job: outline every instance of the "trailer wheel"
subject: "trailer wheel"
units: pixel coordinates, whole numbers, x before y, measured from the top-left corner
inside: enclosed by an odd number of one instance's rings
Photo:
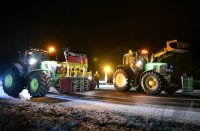
[[[17,63],[15,64],[10,65],[6,71],[5,71],[3,79],[3,89],[5,93],[9,95],[14,97],[18,97],[20,92],[22,91],[24,87],[23,87],[21,78],[21,74],[20,76],[22,67],[20,64]]]
[[[49,89],[51,85],[51,80],[44,72],[40,71],[36,71],[34,72],[33,72],[29,75],[28,80],[28,90],[31,96],[34,97],[38,97],[45,96],[49,90]]]
[[[130,85],[130,80],[128,75],[128,71],[126,71],[126,70],[122,68],[119,68],[114,72],[113,77],[113,82],[114,86],[116,89],[116,90],[124,92],[125,91],[126,91],[130,90],[131,86]]]
[[[150,95],[155,95],[160,94],[163,90],[164,86],[165,82],[164,84],[164,79],[159,73],[152,71],[147,71],[142,77],[141,81],[141,85],[144,91],[145,92]]]

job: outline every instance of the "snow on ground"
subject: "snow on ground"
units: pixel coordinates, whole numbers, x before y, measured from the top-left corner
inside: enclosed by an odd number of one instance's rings
[[[0,98],[6,99],[10,99],[14,98],[10,96],[5,93],[4,94],[3,88],[4,87],[0,86]]]

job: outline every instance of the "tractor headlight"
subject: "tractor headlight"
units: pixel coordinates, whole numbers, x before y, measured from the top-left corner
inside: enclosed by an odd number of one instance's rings
[[[139,67],[141,67],[143,63],[142,62],[141,60],[140,60],[136,62],[136,66]]]
[[[29,63],[31,65],[35,64],[37,61],[35,58],[30,58]]]

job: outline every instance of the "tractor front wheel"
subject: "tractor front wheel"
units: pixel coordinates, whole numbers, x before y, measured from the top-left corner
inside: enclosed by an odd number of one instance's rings
[[[40,71],[37,71],[33,72],[29,75],[28,80],[28,90],[31,96],[34,97],[38,97],[45,96],[48,92],[51,85],[51,80],[44,72]]]
[[[145,92],[150,95],[155,95],[160,94],[163,90],[164,86],[165,82],[164,84],[164,79],[159,73],[152,71],[147,71],[147,72],[143,74],[141,81],[141,85],[144,91]]]

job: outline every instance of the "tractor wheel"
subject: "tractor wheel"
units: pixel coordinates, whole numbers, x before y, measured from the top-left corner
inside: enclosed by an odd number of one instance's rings
[[[143,75],[141,81],[141,85],[144,91],[145,92],[150,95],[155,95],[160,94],[163,90],[164,86],[165,82],[164,84],[164,79],[159,73],[152,71],[148,71],[144,74]]]
[[[50,88],[51,82],[51,80],[44,72],[40,71],[36,71],[34,72],[33,72],[29,75],[28,80],[28,90],[31,96],[34,97],[40,97],[45,96],[48,92]]]
[[[6,71],[5,71],[3,79],[3,88],[5,93],[9,95],[14,97],[18,97],[20,92],[22,91],[24,87],[23,87],[21,78],[21,74],[22,66],[19,64],[14,64],[10,65]]]
[[[131,86],[130,85],[130,80],[128,74],[128,73],[125,69],[121,68],[119,68],[114,72],[113,77],[113,82],[114,86],[116,89],[116,90],[124,92],[130,90]]]

